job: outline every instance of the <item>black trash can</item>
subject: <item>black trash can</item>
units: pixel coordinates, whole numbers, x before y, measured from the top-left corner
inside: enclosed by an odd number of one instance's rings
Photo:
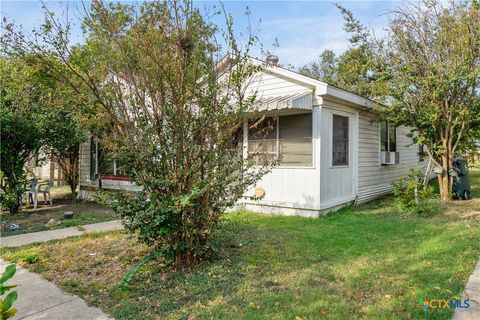
[[[471,193],[469,177],[468,170],[468,163],[467,159],[461,158],[455,158],[453,161],[453,170],[455,173],[453,174],[454,178],[452,189],[452,197],[455,199],[460,199],[467,200],[471,199]]]

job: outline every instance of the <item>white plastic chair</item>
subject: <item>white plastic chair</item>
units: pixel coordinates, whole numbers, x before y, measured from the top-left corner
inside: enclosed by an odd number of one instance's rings
[[[42,183],[38,185],[38,193],[42,193],[44,198],[45,205],[47,204],[47,200],[50,202],[50,205],[52,205],[52,199],[51,195],[50,190],[53,185],[53,181],[51,180],[47,180],[46,183]],[[43,188],[41,187],[45,186],[45,188]],[[47,199],[47,195],[48,195],[48,199]]]
[[[31,185],[30,188],[30,189],[28,192],[27,201],[28,203],[32,203],[34,204],[34,208],[36,209],[38,204],[38,190],[39,188],[38,179],[34,178],[30,180]]]

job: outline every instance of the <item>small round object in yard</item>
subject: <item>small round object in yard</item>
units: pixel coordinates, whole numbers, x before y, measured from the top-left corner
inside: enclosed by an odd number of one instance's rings
[[[69,219],[73,218],[74,213],[72,212],[74,211],[67,211],[65,212],[64,213],[64,217],[65,219]]]
[[[254,191],[254,194],[256,198],[263,198],[265,196],[265,192],[264,188],[260,187],[256,187]]]
[[[62,222],[55,219],[51,219],[44,225],[47,227],[53,227],[61,224]]]
[[[9,228],[11,232],[17,231],[20,230],[20,226],[17,224],[12,223]]]

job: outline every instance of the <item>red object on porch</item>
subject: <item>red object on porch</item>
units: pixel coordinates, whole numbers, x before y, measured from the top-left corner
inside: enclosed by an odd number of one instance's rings
[[[125,181],[130,181],[130,180],[127,176],[113,175],[103,175],[102,173],[101,178],[103,180],[108,180]]]

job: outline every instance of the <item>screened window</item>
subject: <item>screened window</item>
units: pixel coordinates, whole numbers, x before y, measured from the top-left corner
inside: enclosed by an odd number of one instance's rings
[[[249,133],[248,148],[249,156],[252,157],[257,165],[261,165],[266,163],[277,162],[279,166],[312,166],[312,113],[290,115],[271,118],[267,118],[253,128],[250,126]]]
[[[243,156],[243,125],[242,123],[242,127],[238,128],[234,133],[232,136],[231,153],[232,151],[235,155],[236,156],[242,158]]]
[[[426,152],[425,151],[424,146],[423,144],[419,144],[418,147],[419,162],[423,162],[425,160],[425,156]]]
[[[98,144],[98,154],[99,160],[98,167],[98,171],[100,174],[109,175],[115,175],[115,166],[113,158],[106,153],[101,144]]]
[[[262,120],[251,123],[249,127],[248,150],[249,157],[252,157],[256,165],[263,165],[277,160],[277,123],[276,118],[269,117]]]
[[[381,151],[394,152],[396,152],[396,128],[385,121],[380,123],[380,127],[381,147]]]
[[[97,179],[98,175],[119,176],[124,176],[125,174],[123,168],[125,167],[125,163],[112,157],[105,151],[100,142],[98,142],[96,138],[92,137],[91,139],[90,170],[90,174],[91,180]]]
[[[312,166],[312,113],[303,114],[284,116],[279,116],[279,159],[280,165],[287,166]]]
[[[335,166],[344,165],[348,165],[349,151],[349,118],[347,117],[334,114],[333,117],[333,131],[332,154],[332,165]]]

